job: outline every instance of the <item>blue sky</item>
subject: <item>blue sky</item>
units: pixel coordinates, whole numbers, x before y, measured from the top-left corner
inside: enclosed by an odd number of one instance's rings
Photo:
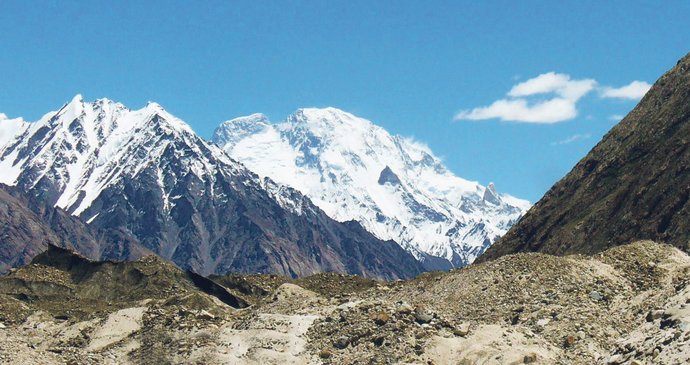
[[[457,175],[484,183],[495,182],[499,191],[535,201],[559,179],[616,123],[614,115],[625,115],[637,102],[621,97],[627,90],[615,90],[636,80],[652,83],[690,49],[689,2],[591,1],[554,2],[538,1],[255,1],[24,1],[4,0],[0,2],[0,112],[33,121],[81,92],[88,101],[105,96],[137,109],[153,99],[190,124],[206,138],[220,121],[261,111],[277,122],[298,108],[334,106],[374,121],[393,133],[410,136],[429,145]]]

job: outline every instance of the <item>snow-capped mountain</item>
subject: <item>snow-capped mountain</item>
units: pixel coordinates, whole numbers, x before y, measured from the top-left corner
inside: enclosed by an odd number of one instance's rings
[[[104,99],[88,102],[79,95],[55,112],[50,112],[35,123],[12,122],[13,137],[3,137],[4,144],[0,146],[0,183],[15,186],[84,220],[96,228],[123,228],[137,238],[142,246],[186,268],[204,274],[234,272],[275,272],[294,276],[323,271],[337,271],[387,278],[410,277],[420,272],[421,266],[395,243],[378,240],[354,222],[339,223],[331,219],[299,192],[259,177],[231,158],[218,147],[203,140],[186,124],[154,102],[139,110],[131,110],[119,103]]]
[[[21,118],[17,118],[9,119],[4,113],[0,113],[0,146],[4,145],[17,135],[24,131],[30,124],[26,122]]]
[[[436,257],[448,260],[455,267],[469,264],[486,249],[526,212],[530,205],[527,201],[497,193],[493,184],[485,186],[458,177],[448,170],[429,148],[410,139],[391,135],[385,130],[369,121],[334,108],[317,109],[309,108],[299,110],[280,123],[272,124],[265,115],[257,114],[230,120],[221,124],[214,133],[213,140],[233,157],[261,176],[295,188],[310,197],[312,201],[337,221],[356,220],[382,240],[393,239],[431,268],[445,266]]]

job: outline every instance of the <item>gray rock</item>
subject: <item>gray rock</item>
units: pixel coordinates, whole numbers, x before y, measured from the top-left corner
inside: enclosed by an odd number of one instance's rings
[[[464,337],[468,335],[470,331],[470,324],[468,323],[464,323],[460,325],[452,332],[457,336],[459,336]]]
[[[335,340],[333,344],[335,348],[340,349],[344,349],[348,346],[350,342],[349,338],[345,336],[342,336]]]
[[[417,322],[422,324],[429,323],[434,318],[433,314],[428,312],[423,309],[419,308],[418,307],[415,311],[415,318]]]
[[[603,298],[602,294],[595,290],[592,290],[589,294],[590,298],[596,301],[601,301]]]

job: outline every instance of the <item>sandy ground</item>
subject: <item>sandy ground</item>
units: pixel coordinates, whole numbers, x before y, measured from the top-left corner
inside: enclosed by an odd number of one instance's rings
[[[529,358],[539,359],[536,363],[547,364],[555,362],[560,350],[551,346],[541,339],[535,338],[534,334],[524,329],[519,330],[497,325],[484,325],[477,327],[468,337],[456,337],[448,338],[435,336],[432,340],[429,348],[426,352],[427,361],[431,361],[435,364],[522,364]]]
[[[219,337],[218,360],[221,364],[286,364],[297,365],[316,364],[320,363],[317,359],[305,352],[306,342],[304,336],[311,325],[318,317],[311,315],[298,315],[260,314],[248,329],[238,330],[227,327],[222,329]]]
[[[123,340],[141,328],[142,318],[148,307],[135,307],[133,308],[127,308],[110,314],[107,319],[93,334],[90,342],[86,349],[88,351],[98,351]]]

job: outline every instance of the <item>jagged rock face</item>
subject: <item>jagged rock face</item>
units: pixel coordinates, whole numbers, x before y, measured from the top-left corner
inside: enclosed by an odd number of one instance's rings
[[[0,220],[3,224],[0,228],[0,273],[6,272],[9,268],[23,265],[29,262],[32,258],[45,250],[50,245],[72,248],[93,259],[125,260],[139,258],[148,251],[138,245],[138,241],[126,232],[119,230],[100,230],[88,226],[79,219],[70,215],[59,208],[55,208],[15,188],[0,184]]]
[[[339,221],[355,220],[379,238],[395,240],[424,263],[427,268],[444,268],[467,265],[510,227],[529,208],[529,203],[495,191],[487,193],[488,188],[452,175],[427,147],[408,139],[391,135],[383,129],[366,120],[334,108],[320,109],[300,109],[281,123],[272,124],[262,113],[227,121],[216,129],[213,140],[233,157],[258,174],[295,188],[306,195],[331,217]]]
[[[495,205],[499,205],[501,202],[499,197],[495,189],[494,183],[490,183],[487,187],[484,193],[482,200],[485,202],[490,203]]]
[[[689,250],[690,224],[690,96],[690,55],[687,55],[672,69],[660,78],[635,108],[616,126],[560,181],[495,245],[481,258],[484,260],[515,252],[535,251],[562,255],[572,253],[592,254],[613,246],[639,239],[651,239],[672,244],[685,250]]]
[[[184,268],[201,274],[237,272],[272,272],[295,276],[324,271],[337,271],[390,279],[413,276],[420,272],[421,266],[395,243],[379,241],[356,224],[334,222],[297,192],[256,176],[216,147],[202,140],[183,122],[153,102],[141,110],[130,110],[118,103],[103,99],[88,104],[79,96],[58,111],[47,115],[0,148],[0,168],[3,172],[2,182],[14,185],[85,220],[93,227],[104,230],[122,228],[137,238],[141,245]]]

